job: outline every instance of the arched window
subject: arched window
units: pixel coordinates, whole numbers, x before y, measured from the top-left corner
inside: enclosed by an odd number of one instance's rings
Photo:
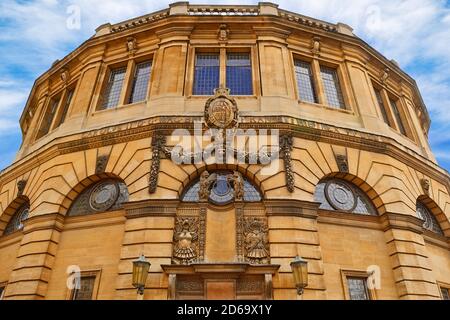
[[[115,210],[121,208],[122,204],[128,201],[128,191],[126,185],[122,181],[113,179],[104,179],[90,186],[80,193],[71,206],[67,214],[69,216],[77,216],[109,211]]]
[[[434,215],[428,208],[426,205],[419,201],[417,201],[416,206],[416,213],[417,217],[423,220],[423,228],[424,228],[433,232],[437,234],[444,235],[444,234],[439,224],[439,223]]]
[[[234,172],[224,171],[222,172],[215,172],[216,177],[211,186],[209,198],[209,201],[215,204],[224,205],[234,201],[234,188],[230,181],[230,177]],[[243,201],[248,202],[259,202],[262,198],[260,193],[253,184],[252,184],[244,177],[244,181],[243,190],[244,188]],[[198,202],[200,198],[199,196],[200,186],[200,181],[199,179],[189,186],[181,198],[183,202]]]
[[[363,191],[351,183],[340,179],[333,178],[322,181],[316,186],[315,195],[314,194],[315,201],[321,203],[319,209],[343,211],[350,213],[369,215],[377,215],[377,211],[371,201]]]
[[[29,203],[27,202],[23,204],[18,208],[18,209],[12,216],[9,221],[3,233],[3,235],[8,235],[16,231],[23,229],[23,221],[27,219],[29,214]]]

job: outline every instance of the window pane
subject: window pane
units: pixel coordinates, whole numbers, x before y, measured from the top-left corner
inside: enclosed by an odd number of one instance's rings
[[[337,70],[332,68],[321,66],[321,75],[323,83],[325,93],[327,100],[329,106],[337,108],[345,109],[344,101],[337,74]]]
[[[406,136],[406,131],[400,115],[400,114],[396,101],[390,99],[390,103],[399,128],[400,132],[404,135]]]
[[[151,71],[152,61],[148,61],[138,64],[136,67],[135,73],[132,86],[131,94],[128,103],[134,103],[146,100],[146,98]]]
[[[16,211],[10,219],[4,231],[3,230],[3,235],[8,235],[23,228],[23,221],[27,219],[29,214],[29,204],[25,203]]]
[[[219,54],[211,53],[206,54],[196,54],[195,69],[194,80],[193,95],[210,95],[214,94],[214,89],[219,88],[219,76],[220,72],[219,63]]]
[[[441,288],[441,291],[443,300],[450,300],[450,296],[449,289],[445,288]]]
[[[119,68],[111,71],[108,83],[104,93],[103,98],[102,109],[107,109],[116,107],[118,105],[122,89],[126,71],[126,67]]]
[[[57,126],[59,126],[63,123],[64,123],[69,107],[71,103],[72,98],[74,93],[74,89],[73,89],[69,91],[68,91],[64,105],[61,115],[61,119],[60,117],[58,124],[57,122]]]
[[[314,103],[318,103],[318,101],[314,85],[314,82],[310,64],[299,60],[294,61],[297,86],[300,100],[309,102]]]
[[[385,105],[384,104],[382,97],[382,94],[380,90],[376,89],[374,89],[378,104],[382,114],[384,122],[389,125],[390,125],[387,114]]]
[[[81,277],[80,280],[78,288],[77,287],[73,290],[72,299],[73,300],[92,300],[93,291],[96,277],[94,276],[88,276],[84,277]]]
[[[249,53],[227,53],[226,76],[226,85],[230,90],[230,94],[235,95],[253,95],[252,84],[252,74],[251,66],[250,57]]]
[[[369,293],[368,294],[366,279],[364,278],[347,278],[348,285],[350,297],[351,300],[370,300]]]
[[[438,234],[443,235],[444,235],[439,223],[433,213],[421,202],[417,201],[416,206],[416,214],[419,219],[423,220],[423,227],[426,229]]]
[[[50,104],[47,109],[43,119],[42,122],[40,129],[38,133],[38,138],[39,138],[47,134],[50,130],[51,125],[55,116],[60,100],[59,96],[58,98],[54,99],[51,100]]]

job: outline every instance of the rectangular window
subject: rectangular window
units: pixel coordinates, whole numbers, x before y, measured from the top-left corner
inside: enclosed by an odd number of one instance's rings
[[[390,99],[390,103],[396,120],[398,126],[400,131],[403,135],[407,136],[405,128],[397,105],[397,102],[392,99]]]
[[[193,89],[193,95],[210,95],[214,94],[214,89],[219,87],[220,68],[219,57],[219,53],[200,53],[196,54],[195,61],[194,84]]]
[[[332,68],[321,66],[320,68],[321,72],[321,76],[326,97],[328,105],[332,107],[337,108],[345,109],[345,106],[343,96],[341,89],[337,72],[337,70]]]
[[[63,109],[61,112],[61,115],[56,125],[56,127],[58,127],[62,124],[63,124],[67,115],[68,110],[70,106],[73,96],[75,90],[74,89],[70,89],[67,93],[64,104]]]
[[[313,103],[318,103],[318,101],[314,84],[314,80],[310,63],[304,62],[298,59],[294,60],[294,64],[297,86],[298,92],[300,100]]]
[[[230,90],[230,95],[253,95],[252,80],[252,73],[250,57],[250,53],[227,53],[226,70],[226,85]]]
[[[106,109],[115,108],[119,103],[120,98],[125,77],[126,71],[126,67],[122,67],[115,69],[111,70],[108,82],[104,92],[102,102],[101,109]]]
[[[382,96],[382,92],[379,90],[375,88],[374,87],[375,94],[377,99],[378,105],[382,114],[383,119],[386,124],[390,125],[386,109]]]
[[[147,97],[148,87],[149,82],[151,73],[152,61],[147,61],[137,64],[136,67],[135,72],[132,84],[131,92],[128,103],[135,103],[145,101]]]
[[[350,299],[353,300],[370,300],[370,297],[369,292],[367,286],[367,278],[347,277],[347,281]]]
[[[42,121],[37,137],[38,139],[44,136],[49,133],[51,126],[52,123],[54,119],[60,101],[60,97],[56,98],[51,99],[49,106],[47,108],[43,118]]]
[[[447,288],[441,287],[441,292],[443,301],[444,300],[450,300],[450,290]]]
[[[81,276],[79,279],[79,284],[75,286],[75,287],[72,292],[71,299],[72,300],[92,300],[96,276]]]

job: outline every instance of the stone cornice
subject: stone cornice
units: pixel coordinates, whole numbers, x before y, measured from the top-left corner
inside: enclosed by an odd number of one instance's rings
[[[126,219],[137,218],[147,216],[156,216],[161,217],[165,216],[174,217],[180,202],[179,200],[142,200],[144,201],[130,202],[124,204],[124,208],[126,212]]]
[[[422,234],[424,231],[422,225],[423,225],[423,221],[415,216],[396,213],[386,212],[380,216],[380,221],[382,225],[383,230],[386,231],[391,229],[395,229],[406,230],[411,231],[415,233]]]
[[[288,199],[284,200],[280,199],[281,200],[264,200],[264,204],[266,208],[267,216],[295,216],[307,218],[312,219],[317,219],[317,210],[320,204],[318,203],[296,200]]]
[[[202,23],[217,23],[218,18],[225,23],[245,23],[244,19],[254,19],[253,24],[262,23],[272,23],[274,28],[281,28],[286,30],[295,29],[303,30],[329,38],[335,38],[343,43],[356,45],[380,61],[384,66],[389,68],[413,86],[421,103],[419,107],[425,115],[428,129],[430,119],[415,81],[396,65],[361,39],[353,35],[350,28],[343,24],[333,24],[294,13],[279,9],[277,5],[270,3],[261,3],[257,6],[235,6],[189,5],[189,3],[173,3],[170,8],[119,23],[115,25],[106,24],[101,26],[97,29],[97,35],[87,40],[61,60],[57,61],[49,70],[36,79],[19,122],[23,123],[24,119],[37,86],[65,66],[90,47],[103,44],[119,37],[125,37],[150,29],[161,29],[171,24],[181,24],[188,28],[189,24]],[[176,7],[180,7],[180,10],[172,10]],[[239,14],[228,14],[235,11]]]
[[[290,132],[296,137],[305,139],[330,143],[388,155],[416,169],[424,174],[446,186],[450,193],[450,178],[447,172],[434,163],[418,154],[414,151],[401,145],[391,138],[353,129],[344,128],[318,122],[296,118],[289,116],[241,116],[240,128],[245,129],[252,128],[277,129],[281,131]],[[42,151],[38,150],[26,156],[0,173],[0,186],[24,174],[40,164],[58,155],[70,153],[150,137],[157,131],[161,133],[170,134],[172,130],[180,128],[193,129],[194,121],[202,121],[202,116],[158,116],[106,127],[56,139],[52,141],[53,145]]]

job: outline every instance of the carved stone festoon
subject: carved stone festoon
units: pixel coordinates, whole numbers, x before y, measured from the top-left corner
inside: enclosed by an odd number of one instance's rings
[[[152,139],[152,157],[150,173],[149,184],[149,193],[155,193],[157,188],[158,178],[159,173],[160,169],[160,158],[166,143],[166,136],[156,135]]]
[[[268,237],[268,232],[267,219],[259,217],[243,217],[243,225],[244,255],[245,261],[252,264],[270,264],[270,259]]]
[[[295,185],[294,174],[292,168],[291,153],[293,149],[293,137],[290,135],[281,135],[280,138],[280,155],[284,161],[284,166],[286,178],[286,186],[289,192],[293,193],[295,189]]]
[[[188,264],[197,261],[198,257],[199,249],[198,243],[199,235],[199,219],[196,217],[177,217],[175,227],[173,239],[173,254],[172,263],[177,264]]]

